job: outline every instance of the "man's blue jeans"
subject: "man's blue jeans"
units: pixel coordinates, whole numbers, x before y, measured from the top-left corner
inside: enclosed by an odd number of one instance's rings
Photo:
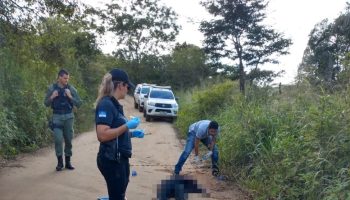
[[[188,135],[184,151],[182,153],[176,165],[175,164],[175,169],[174,173],[177,174],[179,174],[184,164],[191,153],[194,147],[195,141],[196,135],[195,137],[195,132],[189,132]],[[212,164],[212,168],[217,168],[218,159],[219,159],[218,153],[218,149],[216,145],[214,145],[213,152],[212,157],[211,155]],[[201,141],[209,150],[209,144],[210,144],[212,140],[212,136],[209,136],[209,137],[202,139]]]

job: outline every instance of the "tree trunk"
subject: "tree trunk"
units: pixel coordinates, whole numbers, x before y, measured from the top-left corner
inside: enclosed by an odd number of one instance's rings
[[[245,75],[244,68],[241,58],[240,60],[239,66],[240,82],[240,93],[241,91],[244,95],[245,93]]]

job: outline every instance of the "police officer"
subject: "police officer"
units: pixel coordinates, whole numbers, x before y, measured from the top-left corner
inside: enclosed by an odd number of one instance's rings
[[[76,89],[71,85],[68,84],[69,77],[69,73],[65,70],[61,69],[58,74],[57,82],[53,84],[48,88],[44,102],[47,107],[51,106],[53,110],[52,123],[53,121],[52,128],[54,133],[55,151],[57,158],[58,162],[56,168],[57,171],[61,171],[63,168],[63,139],[65,144],[64,148],[65,160],[65,168],[72,170],[75,168],[71,165],[72,147],[72,140],[74,132],[73,127],[74,119],[74,115],[72,111],[74,106],[78,107],[81,105],[81,101]]]
[[[129,159],[132,154],[131,138],[134,137],[142,138],[144,134],[143,130],[138,130],[130,131],[130,129],[135,129],[140,123],[140,118],[133,118],[128,121],[124,114],[123,108],[119,101],[120,99],[124,99],[128,91],[128,87],[133,87],[133,84],[129,80],[127,73],[119,69],[114,69],[105,75],[100,86],[96,103],[97,103],[95,117],[97,137],[100,143],[99,151],[97,157],[97,165],[106,182],[109,196],[109,200],[124,200],[126,190],[129,180],[130,170]]]

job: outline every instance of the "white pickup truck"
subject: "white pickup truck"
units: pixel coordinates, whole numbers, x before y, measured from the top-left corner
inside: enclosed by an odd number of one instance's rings
[[[144,103],[144,96],[148,94],[150,89],[150,86],[155,86],[155,84],[141,83],[136,86],[134,93],[134,107],[140,111],[141,112],[143,111]]]
[[[151,121],[152,118],[157,117],[163,117],[168,118],[173,122],[177,117],[179,107],[175,97],[172,90],[170,86],[151,86],[149,92],[145,97],[144,109],[143,110],[144,116],[146,119],[146,121]]]

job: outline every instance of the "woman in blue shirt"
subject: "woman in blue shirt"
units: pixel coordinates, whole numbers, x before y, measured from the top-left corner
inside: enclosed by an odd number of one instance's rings
[[[127,73],[119,69],[114,69],[103,77],[99,90],[95,115],[96,129],[97,137],[100,143],[99,151],[97,157],[97,165],[101,173],[104,177],[106,181],[109,197],[110,200],[124,200],[126,190],[129,180],[130,171],[129,158],[131,158],[132,152],[131,137],[143,137],[144,134],[142,130],[135,130],[131,132],[129,130],[137,127],[140,122],[140,118],[134,118],[128,121],[124,114],[122,104],[121,106],[117,100],[124,99],[127,94],[129,87],[133,87],[133,85],[129,80]]]

